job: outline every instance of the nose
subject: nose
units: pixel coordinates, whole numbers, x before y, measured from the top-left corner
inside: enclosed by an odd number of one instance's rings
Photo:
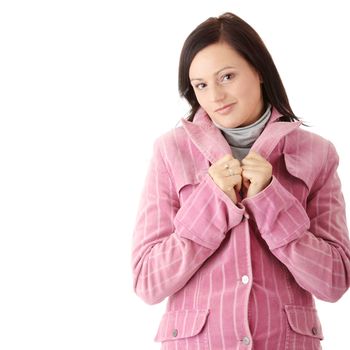
[[[221,86],[216,84],[211,87],[210,96],[212,102],[215,102],[223,100],[225,96],[224,90]]]

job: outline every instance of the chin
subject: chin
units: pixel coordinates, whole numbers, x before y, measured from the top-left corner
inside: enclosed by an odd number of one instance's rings
[[[220,120],[222,121],[218,121],[217,123],[226,128],[236,128],[240,126],[240,124],[236,121],[224,120]]]

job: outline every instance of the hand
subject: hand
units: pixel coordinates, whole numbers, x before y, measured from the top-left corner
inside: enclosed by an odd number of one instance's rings
[[[272,177],[272,165],[264,158],[256,152],[251,151],[242,161],[242,168],[243,186],[247,193],[246,198],[251,197],[258,193],[267,187],[271,181]]]
[[[224,193],[228,195],[231,200],[236,204],[237,202],[237,198],[236,191],[240,191],[242,184],[242,175],[241,177],[242,170],[240,162],[231,155],[233,154],[227,154],[216,162],[212,164],[208,170],[208,172],[211,177],[216,184]]]

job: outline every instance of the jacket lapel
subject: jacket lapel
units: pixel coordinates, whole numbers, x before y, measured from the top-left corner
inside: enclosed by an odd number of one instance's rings
[[[182,119],[182,123],[185,130],[187,134],[191,140],[197,147],[200,151],[211,163],[215,162],[226,154],[232,153],[229,145],[219,129],[213,124],[210,118],[204,110],[201,107],[195,115],[193,122],[191,122],[183,118]]]
[[[231,148],[219,129],[214,125],[206,112],[201,107],[195,115],[192,123],[182,117],[182,125],[187,134],[203,155],[212,163],[214,163],[226,154],[232,154]],[[281,114],[273,107],[271,116],[264,130],[253,145],[251,150],[255,151],[267,159],[280,140],[285,136],[300,126],[303,122],[279,122],[277,121]]]
[[[283,122],[273,121],[275,122],[268,123],[265,128],[261,134],[252,146],[251,150],[257,152],[266,159],[268,159],[272,152],[280,141],[287,135],[296,129],[299,128],[302,123],[301,121],[295,122]]]

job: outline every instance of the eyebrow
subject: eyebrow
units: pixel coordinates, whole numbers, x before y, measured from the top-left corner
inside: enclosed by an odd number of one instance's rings
[[[220,73],[220,72],[226,69],[232,68],[236,68],[233,66],[224,66],[226,67],[222,68],[213,74],[216,75]],[[190,81],[199,80],[205,80],[201,78],[192,78],[194,79],[190,79]]]

